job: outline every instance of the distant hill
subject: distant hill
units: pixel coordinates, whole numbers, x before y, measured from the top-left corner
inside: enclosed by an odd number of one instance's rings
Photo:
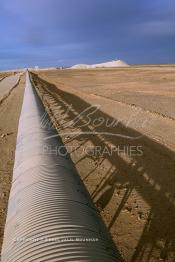
[[[125,62],[121,60],[112,60],[114,61],[110,61],[102,63],[90,65],[86,64],[78,64],[71,67],[73,69],[85,69],[100,68],[108,68],[123,67],[128,67],[129,65]]]

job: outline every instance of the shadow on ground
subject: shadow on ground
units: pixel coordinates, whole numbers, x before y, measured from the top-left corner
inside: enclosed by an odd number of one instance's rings
[[[80,140],[80,144],[85,144],[87,140],[90,140],[94,146],[99,146],[107,148],[110,150],[111,146],[118,146],[121,148],[127,146],[142,146],[143,156],[133,154],[128,161],[119,154],[105,155],[105,156],[111,164],[112,172],[104,173],[101,177],[91,195],[99,209],[102,210],[110,203],[116,188],[124,188],[124,193],[121,200],[108,224],[108,228],[111,229],[116,221],[129,198],[134,190],[142,197],[149,207],[149,212],[146,218],[144,228],[136,248],[133,252],[131,261],[149,261],[155,251],[159,253],[159,259],[163,260],[174,261],[175,253],[175,168],[174,161],[175,157],[174,153],[162,145],[156,142],[134,130],[119,123],[116,127],[108,127],[104,124],[96,127],[87,121],[87,114],[82,114],[87,108],[93,119],[97,119],[100,117],[114,121],[114,119],[100,110],[94,113],[94,109],[90,107],[90,104],[73,94],[66,92],[38,77],[33,75],[34,81],[42,96],[48,96],[54,105],[67,113],[66,120],[67,123],[72,123],[72,128],[80,130],[86,135],[75,136],[75,138]],[[109,135],[106,133],[121,134],[127,137],[141,137],[138,139],[131,139]],[[95,167],[84,177],[84,181],[94,173]],[[82,116],[77,123],[71,121],[76,119],[78,114]],[[95,133],[95,135],[88,135],[87,132]],[[78,161],[82,161],[84,157],[90,156],[84,156]],[[100,159],[101,163],[105,160]],[[69,104],[71,107],[68,111]],[[65,131],[63,126],[62,131]]]

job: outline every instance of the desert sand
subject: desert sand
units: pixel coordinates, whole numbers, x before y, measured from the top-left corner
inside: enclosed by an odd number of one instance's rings
[[[17,74],[9,76],[4,76],[2,80],[1,78],[0,85],[0,103],[2,103],[2,101],[8,97],[13,88],[17,86],[19,82],[20,77],[20,73]]]
[[[141,66],[112,69],[74,70],[60,70],[34,71],[32,79],[52,120],[68,150],[81,178],[85,184],[108,229],[110,230],[112,237],[125,261],[173,261],[175,256],[175,161],[175,141],[174,137],[175,119],[174,105],[175,101],[175,66],[155,66]],[[0,215],[1,237],[2,243],[3,232],[13,165],[17,129],[24,89],[24,76],[18,84],[0,106],[0,132],[1,136],[0,141],[1,155],[0,160],[1,168],[0,172],[1,186],[1,211]],[[98,110],[94,110],[98,105]],[[78,121],[74,121],[78,117]]]
[[[33,77],[46,107],[54,122],[57,129],[69,151],[79,173],[96,205],[125,261],[173,261],[175,246],[175,200],[174,196],[175,182],[175,153],[174,133],[175,123],[174,117],[175,91],[174,87],[175,81],[175,67],[144,67],[120,69],[72,70],[61,71],[57,70],[39,74]],[[133,154],[128,150],[140,147],[142,154]],[[96,126],[92,120],[101,119],[106,119],[102,124]],[[106,121],[113,123],[114,119],[119,124],[112,126],[106,125]],[[95,113],[92,105],[100,106]],[[117,152],[111,152],[111,148],[119,148]],[[81,114],[79,121],[71,122]],[[123,136],[114,136],[110,134],[118,134]],[[90,122],[87,112],[91,115]],[[100,146],[101,150],[96,150]]]
[[[22,104],[24,88],[24,76],[22,76],[18,84],[6,97],[0,104],[0,162],[0,246],[2,245],[3,235],[7,209],[8,199],[9,193],[11,186],[12,173],[13,169],[14,160],[16,144],[16,139],[18,126],[18,122],[20,114]]]

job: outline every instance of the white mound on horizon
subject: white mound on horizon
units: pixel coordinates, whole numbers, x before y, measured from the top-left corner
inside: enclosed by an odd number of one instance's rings
[[[73,69],[86,69],[90,68],[90,65],[84,64],[78,64],[71,67]]]
[[[123,61],[121,60],[114,60],[112,61],[111,61],[103,63],[95,64],[91,65],[85,64],[78,64],[71,67],[71,69],[85,69],[100,68],[108,68],[123,67],[128,67],[129,65]]]

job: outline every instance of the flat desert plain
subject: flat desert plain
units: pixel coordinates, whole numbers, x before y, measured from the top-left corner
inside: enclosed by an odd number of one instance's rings
[[[74,70],[70,69],[58,70],[32,71],[31,79],[47,110],[75,165],[78,172],[110,232],[112,237],[122,256],[125,261],[174,261],[175,253],[175,66],[153,66],[142,66],[113,69]],[[1,156],[0,160],[3,167],[0,171],[1,187],[1,241],[3,236],[3,231],[13,166],[16,134],[18,122],[24,89],[24,76],[21,76],[19,84],[0,106],[0,134],[14,134],[0,138]]]

